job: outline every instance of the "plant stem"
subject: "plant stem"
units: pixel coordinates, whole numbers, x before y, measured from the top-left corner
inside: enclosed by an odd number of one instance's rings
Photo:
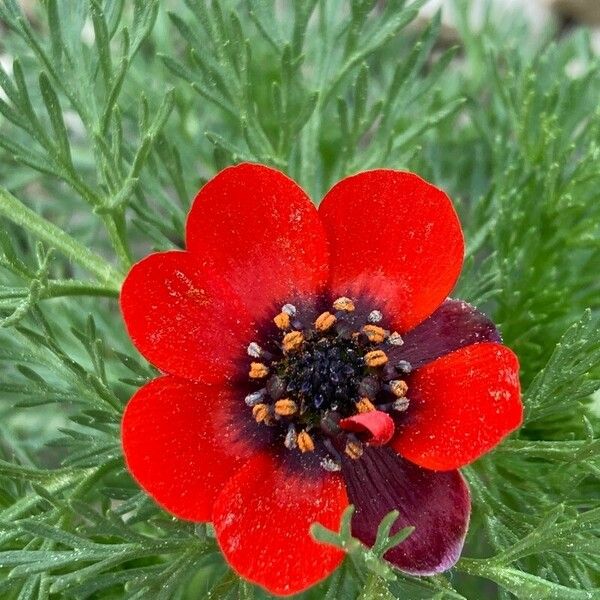
[[[92,252],[57,226],[35,213],[4,188],[0,188],[0,214],[14,223],[28,230],[37,237],[58,250],[70,259],[95,275],[103,283],[111,285],[117,290],[119,289],[123,276],[102,257]]]
[[[118,215],[108,214],[103,216],[103,220],[112,246],[119,260],[120,265],[124,270],[128,270],[132,263],[132,259],[126,239],[123,234],[124,228],[124,218]]]
[[[40,292],[40,300],[69,296],[100,296],[113,298],[117,298],[119,294],[119,290],[115,287],[102,285],[91,282],[68,279],[63,280],[51,280],[44,284]],[[4,288],[0,293],[0,303],[4,302],[7,304],[15,299],[21,299],[27,297],[30,292],[30,288],[24,287],[16,287],[12,288]]]

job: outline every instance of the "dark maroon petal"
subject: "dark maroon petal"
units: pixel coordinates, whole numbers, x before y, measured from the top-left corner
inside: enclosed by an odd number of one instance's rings
[[[492,321],[485,315],[469,304],[461,300],[447,299],[432,315],[416,327],[403,335],[404,344],[393,348],[388,353],[392,361],[406,360],[415,369],[457,349],[479,342],[501,342],[501,337]]]
[[[470,494],[462,475],[457,471],[435,472],[424,469],[398,456],[389,448],[367,448],[360,459],[354,460],[344,457],[342,467],[350,503],[356,507],[352,523],[352,534],[370,547],[374,544],[379,523],[391,511],[398,510],[399,516],[391,531],[391,535],[408,525],[416,528],[404,542],[385,553],[385,559],[403,571],[415,575],[430,575],[442,572],[452,567],[460,556],[468,526],[470,513]]]

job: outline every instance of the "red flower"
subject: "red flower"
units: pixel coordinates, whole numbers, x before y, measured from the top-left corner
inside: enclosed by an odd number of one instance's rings
[[[122,435],[126,462],[135,479],[164,508],[182,519],[213,522],[224,555],[237,573],[279,595],[297,593],[329,575],[342,561],[342,551],[312,540],[308,528],[315,520],[334,530],[347,503],[354,503],[353,534],[372,545],[381,518],[395,508],[400,514],[392,532],[408,525],[416,527],[409,539],[387,553],[386,558],[404,572],[426,576],[450,568],[459,558],[471,513],[468,488],[457,469],[487,452],[522,422],[517,356],[501,344],[494,324],[466,302],[446,299],[460,273],[464,248],[460,223],[447,195],[413,174],[388,170],[369,171],[343,180],[331,189],[317,211],[303,191],[285,175],[261,165],[243,164],[222,171],[200,190],[187,220],[186,250],[152,254],[131,268],[121,291],[121,306],[129,334],[142,355],[167,374],[148,383],[133,396],[123,416]]]

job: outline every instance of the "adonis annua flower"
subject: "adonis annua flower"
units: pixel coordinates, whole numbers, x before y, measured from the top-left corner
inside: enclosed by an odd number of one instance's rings
[[[406,541],[386,553],[386,559],[404,572],[423,576],[450,569],[460,555],[469,522],[471,497],[459,469],[491,449],[522,422],[517,356],[502,344],[493,322],[467,303],[447,298],[460,274],[464,251],[462,229],[448,196],[412,173],[376,169],[344,179],[329,191],[317,210],[300,187],[280,172],[260,165],[243,164],[223,170],[203,187],[194,202],[187,221],[186,250],[154,253],[132,267],[121,290],[121,308],[130,336],[141,353],[165,374],[142,387],[129,402],[123,418],[122,439],[127,465],[136,480],[164,509],[185,520],[213,522],[219,545],[235,572],[281,596],[299,592],[330,574],[344,558],[340,549],[314,541],[308,530],[314,521],[336,531],[347,504],[355,504],[352,534],[371,546],[381,519],[392,510],[400,511],[392,533],[408,525],[416,528]]]

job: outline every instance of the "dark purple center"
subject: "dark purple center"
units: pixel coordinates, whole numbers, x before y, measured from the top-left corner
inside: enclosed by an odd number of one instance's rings
[[[348,298],[337,298],[328,309],[314,314],[287,303],[273,319],[276,329],[264,339],[266,350],[253,341],[247,348],[251,358],[248,374],[253,390],[245,398],[259,427],[267,426],[275,433],[279,430],[280,439],[288,449],[304,453],[313,451],[319,446],[326,449],[333,460],[339,461],[339,450],[356,459],[362,454],[361,434],[342,421],[373,411],[390,413],[390,417],[405,411],[408,405],[405,378],[411,366],[404,361],[396,364],[390,360],[394,349],[403,342],[399,334],[386,329],[382,312],[370,306],[366,308]],[[273,331],[273,324],[267,324],[264,330]]]
[[[335,333],[321,337],[309,334],[301,350],[295,354],[283,358],[275,367],[279,376],[285,381],[287,392],[296,397],[311,411],[338,411],[344,415],[355,412],[354,404],[358,398],[358,392],[360,383],[367,373],[364,358],[365,350],[353,340],[343,338]]]

